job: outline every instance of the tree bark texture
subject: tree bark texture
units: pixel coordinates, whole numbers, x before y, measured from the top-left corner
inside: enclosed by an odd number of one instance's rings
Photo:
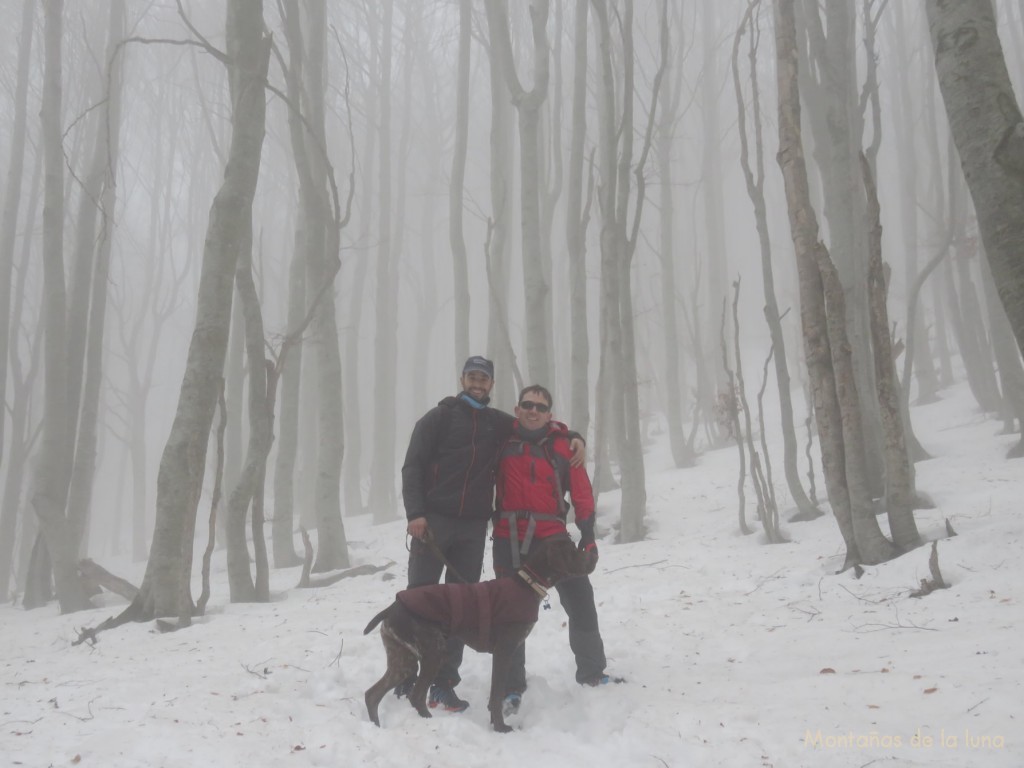
[[[397,267],[392,246],[392,179],[391,160],[392,154],[391,99],[393,18],[394,0],[385,0],[383,11],[379,114],[378,243],[376,271],[376,329],[374,354],[375,396],[381,402],[392,403],[396,396],[395,373],[397,365]],[[370,476],[369,503],[375,523],[387,522],[398,518],[395,491],[395,409],[386,407],[374,409],[373,421],[373,452]],[[313,572],[324,571],[322,543]],[[344,563],[334,563],[333,568],[348,567],[347,556]]]
[[[508,9],[504,0],[487,0],[486,9],[492,45],[497,47],[507,87],[517,111],[520,140],[520,190],[525,307],[526,349],[528,376],[534,382],[552,382],[551,321],[549,309],[550,282],[545,274],[541,233],[540,142],[540,109],[547,97],[549,77],[549,49],[546,32],[549,4],[548,0],[534,0],[530,6],[530,12],[534,51],[534,81],[532,89],[526,92],[517,75],[508,25]]]
[[[863,442],[856,442],[859,414],[851,367],[850,352],[845,334],[845,312],[843,290],[824,244],[818,239],[818,224],[811,203],[801,135],[796,34],[793,0],[775,0],[775,11],[780,145],[778,160],[783,174],[799,277],[803,336],[828,495],[847,548],[844,569],[859,562],[876,563],[893,556],[893,547],[881,534],[870,503],[863,466]]]
[[[1020,215],[1024,208],[1024,122],[1011,85],[996,26],[996,21],[991,0],[926,0],[926,8],[939,82],[954,139],[977,215],[981,236],[998,291],[1019,348],[1024,349],[1024,218]]]
[[[584,212],[583,189],[584,144],[586,133],[587,70],[588,64],[588,1],[576,2],[574,27],[575,31],[572,102],[572,117],[567,187],[566,238],[570,273],[569,286],[571,341],[570,364],[570,422],[580,434],[587,435],[590,423],[589,370],[589,340],[587,323],[586,244],[586,216]]]
[[[67,432],[68,386],[66,335],[66,295],[64,277],[64,241],[63,234],[64,200],[63,169],[65,160],[61,140],[61,117],[62,35],[64,4],[62,0],[46,0],[44,31],[45,62],[41,119],[44,162],[43,255],[43,314],[45,326],[44,365],[44,404],[43,431],[32,496],[32,505],[38,517],[52,569],[61,613],[67,613],[91,607],[78,575],[76,545],[66,515],[67,494],[71,468],[68,448],[70,437]]]
[[[795,432],[790,377],[786,352],[786,346],[776,294],[766,202],[764,192],[764,159],[759,85],[757,79],[757,44],[760,34],[754,5],[749,5],[735,37],[732,55],[732,74],[738,109],[738,126],[740,138],[740,162],[744,175],[747,191],[753,206],[760,250],[764,299],[764,313],[774,348],[774,364],[779,394],[784,450],[784,471],[788,488],[798,511],[797,519],[810,519],[821,514],[807,496],[800,481],[797,460],[797,441]],[[750,25],[749,59],[754,140],[754,165],[751,169],[749,143],[746,126],[746,107],[739,74],[739,50],[744,28]]]
[[[227,10],[227,46],[237,84],[234,90],[231,140],[224,180],[211,206],[198,292],[196,324],[188,352],[179,401],[168,441],[163,452],[158,473],[156,524],[145,576],[136,601],[138,614],[144,617],[179,615],[183,595],[188,593],[192,561],[191,552],[209,436],[221,385],[229,329],[235,268],[239,250],[248,236],[244,229],[250,220],[265,132],[266,99],[264,89],[270,52],[270,38],[264,35],[262,0],[229,0]]]
[[[11,286],[14,251],[20,203],[25,150],[27,101],[27,94],[36,0],[25,0],[22,8],[16,81],[14,97],[14,111],[10,139],[10,151],[4,195],[3,213],[0,219],[0,404],[6,403],[6,397],[11,309]],[[6,412],[0,414],[0,465],[3,459]],[[8,578],[6,571],[0,578],[4,584]]]
[[[467,251],[465,242],[463,220],[465,170],[468,147],[472,13],[471,0],[459,0],[459,32],[456,94],[455,132],[449,192],[449,240],[453,258],[455,323],[454,328],[454,348],[456,360],[460,363],[469,356],[469,334],[470,300]]]
[[[10,330],[12,326],[11,297],[15,244],[21,195],[26,137],[27,94],[36,2],[32,0],[26,0],[22,6],[13,118],[10,137],[10,151],[4,195],[4,204],[0,227],[0,404],[7,403],[7,385]],[[13,474],[13,457],[5,464],[5,435],[10,434],[12,444],[23,439],[24,416],[16,407],[12,409],[10,433],[6,432],[7,416],[6,409],[0,413],[0,465],[7,468],[3,506],[0,510],[0,600],[7,595],[14,549],[18,504],[22,482],[20,477]],[[7,502],[7,485],[16,485],[18,499],[9,507]],[[20,431],[16,431],[15,421],[21,421]]]
[[[882,232],[880,208],[874,178],[868,161],[862,153],[861,162],[866,194],[869,229],[868,246],[869,259],[868,272],[868,291],[875,369],[885,450],[885,499],[890,532],[894,543],[901,552],[906,552],[921,543],[913,512],[913,505],[916,494],[914,474],[905,439],[900,401],[900,386],[896,373],[889,328],[887,302],[888,288],[882,256]]]
[[[818,2],[803,0],[803,18],[808,39],[807,67],[802,67],[799,75],[807,106],[806,114],[814,139],[813,148],[822,183],[824,214],[827,220],[830,258],[838,271],[846,295],[847,333],[850,339],[866,444],[865,456],[871,495],[878,497],[884,493],[881,431],[873,371],[867,292],[867,255],[864,223],[865,209],[857,157],[863,138],[863,119],[858,110],[855,44],[855,4],[834,0],[824,4],[825,23],[823,27]]]

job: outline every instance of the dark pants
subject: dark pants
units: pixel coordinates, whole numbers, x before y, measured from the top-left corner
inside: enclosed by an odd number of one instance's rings
[[[440,516],[427,516],[428,524],[438,548],[449,561],[458,575],[445,565],[427,545],[417,539],[411,541],[408,574],[408,588],[440,583],[442,570],[445,571],[445,583],[460,583],[463,578],[469,583],[479,582],[482,569],[488,520],[457,519]],[[446,656],[434,682],[455,687],[461,680],[459,670],[463,656],[464,644],[457,639],[448,638]]]
[[[581,683],[604,674],[606,663],[603,642],[600,635],[593,588],[588,576],[582,576],[564,579],[554,586],[568,617],[569,641],[576,660],[576,681]],[[516,692],[521,693],[526,690],[525,643],[513,654],[507,677],[506,693]],[[494,571],[497,578],[514,574],[510,539],[495,538],[492,546]],[[533,539],[528,553],[520,557],[525,560],[544,540]]]

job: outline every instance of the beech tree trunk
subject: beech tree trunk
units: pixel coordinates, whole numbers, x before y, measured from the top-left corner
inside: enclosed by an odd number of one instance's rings
[[[44,364],[44,403],[43,432],[32,495],[32,505],[36,513],[53,573],[58,601],[62,614],[92,607],[77,574],[77,547],[65,513],[71,468],[68,448],[71,438],[67,431],[68,411],[68,378],[66,337],[67,307],[64,277],[64,240],[63,236],[64,198],[63,172],[65,160],[61,142],[62,64],[62,35],[64,4],[62,0],[45,0],[44,46],[45,56],[41,117],[44,160],[43,256],[43,306],[45,329]],[[25,608],[38,607],[39,603],[30,603],[26,595]]]
[[[391,100],[393,13],[394,0],[385,0],[383,10],[379,107],[378,241],[376,270],[375,345],[374,351],[375,397],[382,403],[392,403],[396,395],[395,375],[397,364],[397,268],[392,247],[391,159],[392,155],[391,120],[392,109]],[[369,503],[375,524],[398,519],[395,491],[395,408],[383,407],[373,410],[373,453],[370,477]]]
[[[145,576],[139,593],[129,610],[136,619],[180,615],[184,603],[191,602],[190,581],[194,530],[204,471],[209,434],[221,386],[228,336],[237,255],[247,236],[245,228],[250,220],[265,131],[266,98],[264,89],[270,52],[270,37],[265,35],[262,0],[228,0],[226,36],[228,56],[233,60],[237,79],[232,114],[232,134],[224,180],[211,206],[198,293],[196,325],[190,344],[175,419],[161,459],[158,476],[156,525]]]
[[[760,32],[753,5],[749,5],[735,37],[732,55],[733,83],[737,101],[739,134],[741,143],[740,160],[748,193],[753,206],[760,250],[765,305],[764,310],[774,349],[774,364],[779,394],[784,448],[784,471],[788,487],[797,511],[796,519],[805,520],[820,516],[820,512],[807,496],[800,481],[797,460],[797,443],[795,431],[790,378],[784,334],[776,294],[766,203],[764,193],[764,157],[760,108],[760,92],[757,77],[757,54]],[[739,74],[738,54],[743,31],[749,24],[750,28],[749,59],[754,139],[754,168],[750,164],[749,143],[746,126],[746,109]],[[737,348],[737,370],[739,371],[739,349]]]
[[[513,123],[512,106],[505,83],[504,64],[497,45],[488,45],[491,102],[490,149],[490,186],[492,217],[489,245],[486,249],[489,302],[487,348],[495,364],[495,384],[491,395],[493,403],[499,407],[511,409],[518,393],[515,381],[517,366],[509,328],[509,291],[511,230],[514,207],[512,198],[515,151],[512,127]]]
[[[24,0],[22,8],[16,81],[14,97],[14,112],[10,138],[11,142],[2,216],[0,220],[0,404],[6,403],[7,380],[11,309],[11,285],[15,242],[20,204],[25,151],[27,95],[35,10],[35,0]],[[4,457],[5,429],[7,415],[5,409],[0,414],[0,465]],[[7,570],[0,568],[0,585],[5,585],[8,579]],[[0,597],[5,593],[6,589],[0,590]],[[4,562],[0,556],[0,566]]]
[[[93,272],[88,286],[90,294],[84,362],[85,367],[73,468],[70,483],[67,515],[70,522],[76,548],[83,556],[86,551],[96,464],[101,382],[103,377],[103,353],[107,304],[107,291],[114,227],[117,164],[120,150],[123,58],[118,52],[124,33],[125,0],[113,0],[110,6],[107,45],[105,91],[106,106],[102,112],[94,154],[94,167],[99,173],[98,208],[85,214],[94,220],[98,214],[99,233],[98,244],[89,243],[89,249],[95,248]]]
[[[570,274],[569,283],[571,340],[570,367],[571,395],[570,422],[577,431],[586,437],[590,424],[589,363],[590,354],[587,315],[586,249],[586,229],[589,212],[584,212],[583,191],[584,144],[586,135],[586,110],[588,54],[588,1],[579,1],[575,7],[575,31],[572,102],[572,121],[567,186],[566,237]]]
[[[798,267],[803,335],[828,496],[847,547],[844,569],[859,562],[878,563],[896,554],[892,544],[882,535],[870,503],[864,467],[863,441],[859,439],[859,408],[845,328],[845,304],[842,286],[825,246],[818,238],[818,226],[811,202],[801,134],[796,31],[793,0],[776,0],[774,7],[779,103],[780,146],[778,160],[783,173],[790,223]]]
[[[926,8],[939,82],[954,139],[978,218],[979,230],[1000,297],[1019,347],[1024,349],[1024,218],[1020,215],[1024,207],[1024,122],[1009,79],[991,0],[926,0]]]
[[[463,196],[466,161],[468,149],[470,55],[471,50],[472,14],[471,0],[459,0],[459,36],[456,93],[455,131],[451,175],[449,186],[449,240],[453,258],[455,322],[454,326],[455,358],[460,365],[469,355],[469,327],[470,301],[467,254],[463,225]]]
[[[888,287],[882,256],[882,231],[877,190],[868,160],[861,154],[862,168],[867,200],[869,229],[869,256],[868,287],[875,369],[885,448],[885,499],[890,532],[896,547],[903,553],[921,544],[913,513],[913,505],[916,494],[913,470],[906,444],[900,401],[900,386],[896,374],[889,329],[887,303]]]
[[[528,377],[535,382],[552,382],[551,319],[549,309],[549,295],[551,288],[544,266],[541,230],[540,145],[540,110],[547,96],[549,76],[549,49],[546,32],[549,4],[548,0],[535,0],[529,5],[534,48],[534,82],[531,91],[526,91],[517,75],[508,25],[508,10],[504,0],[485,0],[492,47],[496,46],[509,93],[517,110],[520,141],[520,172],[522,240],[525,307],[526,350]]]

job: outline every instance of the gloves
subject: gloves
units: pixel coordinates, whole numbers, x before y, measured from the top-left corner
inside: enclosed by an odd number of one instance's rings
[[[599,557],[595,537],[594,520],[589,520],[579,524],[581,535],[581,539],[578,545],[578,550],[588,552],[591,556],[595,566]]]

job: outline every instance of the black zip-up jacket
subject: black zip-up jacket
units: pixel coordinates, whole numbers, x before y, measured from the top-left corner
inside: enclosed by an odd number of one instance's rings
[[[501,448],[511,434],[514,417],[489,407],[476,409],[460,397],[446,397],[418,421],[413,430],[402,471],[402,494],[408,520],[434,515],[465,519],[489,519],[493,512],[495,473]]]

